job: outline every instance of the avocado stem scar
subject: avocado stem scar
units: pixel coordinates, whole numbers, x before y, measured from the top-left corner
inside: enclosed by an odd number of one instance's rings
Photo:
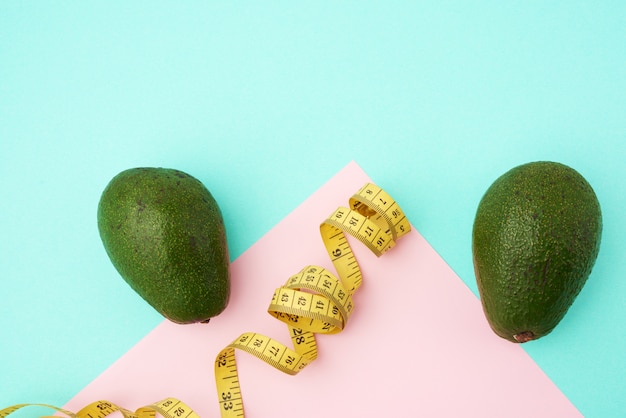
[[[513,337],[518,343],[522,343],[530,341],[534,339],[534,333],[531,331],[525,331],[514,335]]]

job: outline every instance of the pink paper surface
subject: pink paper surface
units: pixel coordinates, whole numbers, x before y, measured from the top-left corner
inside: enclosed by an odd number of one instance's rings
[[[337,335],[317,335],[319,357],[296,376],[286,375],[246,353],[236,351],[246,418],[290,417],[309,418],[322,416],[337,417],[527,417],[530,410],[533,417],[571,417],[582,416],[521,347],[499,338],[489,329],[477,298],[414,228],[411,232],[400,239],[396,247],[378,259],[354,238],[349,240],[363,272],[363,284],[354,297],[355,309],[345,330]],[[252,331],[277,339],[290,346],[288,328],[266,312],[274,290],[307,265],[316,264],[334,271],[321,240],[318,225],[339,206],[347,206],[349,197],[370,179],[355,162],[351,162],[231,264],[232,294],[228,308],[208,324],[177,325],[165,320],[65,405],[67,409],[75,411],[96,400],[105,399],[132,410],[168,397],[176,397],[190,406],[203,418],[220,417],[213,367],[216,354],[243,332]],[[394,197],[402,207],[400,194]]]

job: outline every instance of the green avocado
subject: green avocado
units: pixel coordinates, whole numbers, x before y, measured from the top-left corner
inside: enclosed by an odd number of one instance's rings
[[[222,312],[228,304],[230,291],[229,255],[225,228],[220,208],[211,194],[199,180],[179,170],[164,168],[140,167],[122,171],[111,180],[102,193],[98,206],[97,219],[99,232],[105,249],[112,263],[125,281],[146,301],[166,318],[176,323],[183,324],[205,322]]]
[[[478,206],[472,230],[472,249],[475,274],[484,313],[493,331],[501,337],[513,342],[521,343],[540,338],[551,332],[563,318],[588,279],[599,252],[602,228],[601,206],[592,187],[576,170],[561,163],[538,160],[515,167],[502,175],[487,189]]]

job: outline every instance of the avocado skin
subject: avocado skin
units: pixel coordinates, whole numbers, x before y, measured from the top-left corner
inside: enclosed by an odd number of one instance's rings
[[[512,342],[521,343],[540,338],[550,333],[562,319],[588,279],[599,251],[602,231],[602,218],[600,205],[593,189],[577,171],[563,164],[549,161],[537,161],[515,167],[498,178],[488,189],[479,203],[472,231],[472,249],[475,274],[483,309],[490,326],[496,334]]]
[[[144,299],[167,319],[180,324],[204,322],[221,313],[227,306],[230,294],[229,256],[225,228],[220,208],[211,194],[199,180],[181,171],[167,168],[139,167],[125,170],[114,177],[105,188],[99,201],[97,217],[99,233],[108,256],[123,279]]]

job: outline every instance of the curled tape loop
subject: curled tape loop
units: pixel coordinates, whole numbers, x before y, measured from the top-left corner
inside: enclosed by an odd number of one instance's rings
[[[378,257],[396,246],[396,240],[411,230],[410,224],[400,207],[384,190],[371,183],[367,183],[349,199],[349,207],[338,207],[320,226],[321,237],[337,275],[320,266],[310,265],[288,279],[286,283],[275,290],[267,312],[288,326],[293,349],[272,338],[252,332],[243,333],[217,355],[214,367],[221,418],[239,418],[244,416],[243,400],[238,377],[235,350],[242,350],[258,358],[282,372],[292,375],[296,374],[317,358],[318,351],[315,334],[333,334],[341,332],[345,327],[354,308],[352,297],[363,281],[361,271],[345,234],[350,234],[364,244]],[[165,418],[200,418],[189,406],[174,398],[168,398],[132,412],[107,401],[97,401],[74,413],[50,405],[40,404],[19,404],[0,410],[0,418],[4,418],[23,407],[37,406],[50,408],[71,418],[103,418],[115,412],[120,412],[124,418],[155,418],[157,414]]]

